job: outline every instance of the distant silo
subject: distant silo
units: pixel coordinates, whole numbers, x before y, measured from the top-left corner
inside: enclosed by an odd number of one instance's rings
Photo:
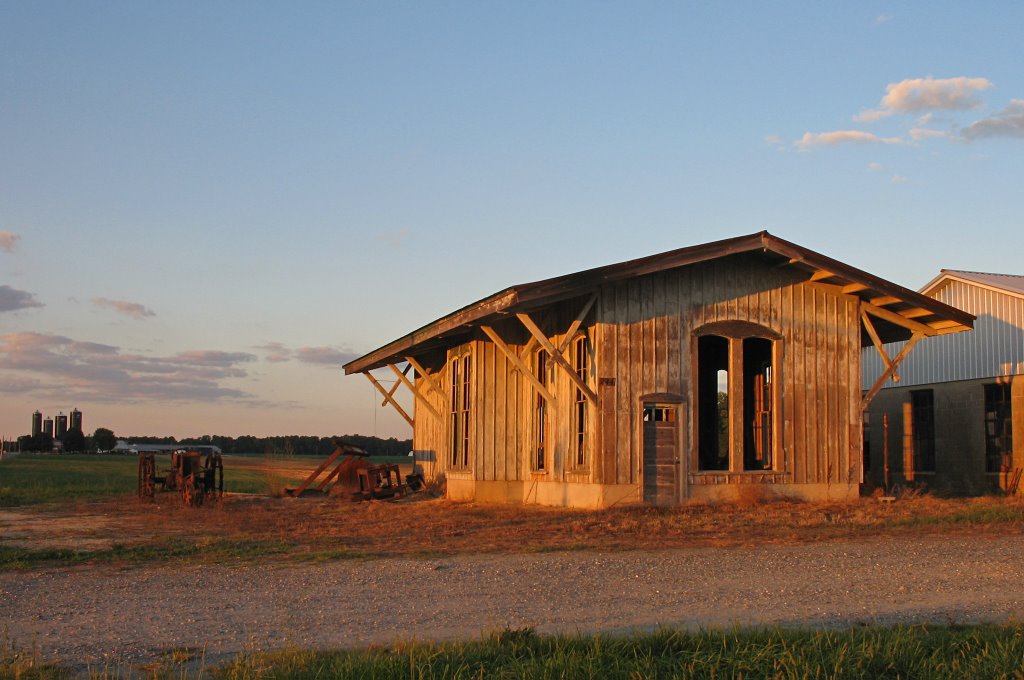
[[[42,423],[43,421],[41,412],[37,410],[32,415],[32,420],[31,435],[33,438],[38,437],[42,430]]]
[[[54,435],[56,439],[62,439],[68,430],[68,421],[67,416],[60,412],[56,418],[55,425],[56,431]]]
[[[47,434],[52,438],[54,434],[54,421],[50,418],[45,418],[43,421],[43,433]]]
[[[77,429],[84,432],[83,425],[82,412],[75,407],[70,414],[70,429]]]

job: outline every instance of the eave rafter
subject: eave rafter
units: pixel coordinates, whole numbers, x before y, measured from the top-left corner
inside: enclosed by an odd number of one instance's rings
[[[576,372],[564,357],[563,353],[568,346],[583,320],[596,300],[596,293],[588,301],[580,315],[574,321],[559,348],[555,347],[530,317],[524,313],[519,313],[515,315],[547,353],[556,366],[562,369],[579,390],[595,405],[600,403],[599,397]]]

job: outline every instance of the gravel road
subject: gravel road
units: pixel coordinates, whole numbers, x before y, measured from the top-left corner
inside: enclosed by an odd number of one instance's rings
[[[862,622],[999,621],[1024,612],[1024,535],[928,536],[749,547],[676,549],[663,551],[454,556],[446,559],[350,561],[328,563],[117,568],[97,566],[0,574],[0,633],[21,649],[37,645],[46,658],[77,663],[140,663],[172,648],[205,646],[207,662],[217,662],[241,652],[295,645],[316,648],[380,644],[409,639],[432,640],[474,637],[500,627],[534,626],[544,632],[617,631],[658,626],[711,627],[737,624],[844,625]]]

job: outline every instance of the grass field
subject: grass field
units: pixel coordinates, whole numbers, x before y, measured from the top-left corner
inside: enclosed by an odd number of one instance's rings
[[[651,633],[620,636],[594,635],[560,636],[537,635],[531,629],[501,630],[479,641],[441,644],[399,644],[388,648],[330,651],[289,650],[240,656],[224,664],[206,668],[199,650],[173,652],[162,662],[136,669],[120,666],[88,669],[93,677],[199,678],[204,677],[238,680],[273,678],[362,678],[424,680],[489,678],[494,679],[582,678],[615,680],[689,678],[787,678],[884,679],[911,678],[1020,678],[1024,669],[1024,629],[1019,625],[872,627],[840,630],[742,629],[693,633],[667,629]],[[62,678],[72,676],[69,668],[42,664],[30,655],[0,649],[0,678]]]
[[[413,557],[474,553],[539,552],[573,550],[628,550],[840,540],[883,534],[896,536],[925,532],[1004,532],[1024,529],[1024,500],[993,497],[945,499],[921,495],[885,505],[869,498],[846,502],[820,503],[759,499],[755,501],[717,504],[690,503],[676,508],[620,507],[600,511],[452,502],[420,493],[398,502],[351,503],[338,498],[275,498],[284,486],[295,486],[318,461],[253,457],[225,457],[226,489],[253,495],[234,495],[199,509],[183,507],[175,493],[159,493],[152,503],[135,499],[136,458],[116,456],[21,456],[0,460],[0,569],[22,569],[45,564],[76,564],[95,561],[137,563],[176,560],[215,562],[246,560],[323,560]]]
[[[137,457],[120,455],[43,455],[23,454],[0,461],[0,507],[20,506],[40,503],[104,499],[132,494],[137,490]],[[225,478],[225,490],[229,492],[268,494],[283,487],[290,478],[257,469],[232,469],[228,466]],[[170,467],[170,455],[157,456],[158,469],[163,470]]]

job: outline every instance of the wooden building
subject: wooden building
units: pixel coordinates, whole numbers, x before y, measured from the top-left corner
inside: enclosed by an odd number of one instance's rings
[[[900,366],[900,382],[889,381],[872,403],[866,415],[866,475],[870,484],[885,485],[885,453],[889,459],[889,482],[954,493],[975,494],[1001,490],[1019,494],[1021,473],[1024,468],[1024,276],[945,270],[921,289],[922,294],[977,316],[975,332],[938,338],[921,346]],[[882,366],[876,356],[866,355],[863,361],[864,375],[876,375]],[[885,346],[888,353],[900,352],[902,343]]]
[[[686,248],[538,282],[513,286],[458,310],[345,365],[346,374],[364,373],[412,425],[414,447],[429,476],[444,477],[449,498],[589,507],[635,504],[674,505],[692,498],[730,498],[745,493],[782,494],[806,498],[856,497],[862,478],[862,410],[920,338],[971,329],[972,315],[761,231],[757,234]],[[885,369],[866,395],[862,395],[861,348],[908,339],[907,350],[895,357],[884,356]],[[392,394],[402,384],[414,393],[414,414],[405,413]],[[398,380],[389,392],[370,371],[389,367]]]

